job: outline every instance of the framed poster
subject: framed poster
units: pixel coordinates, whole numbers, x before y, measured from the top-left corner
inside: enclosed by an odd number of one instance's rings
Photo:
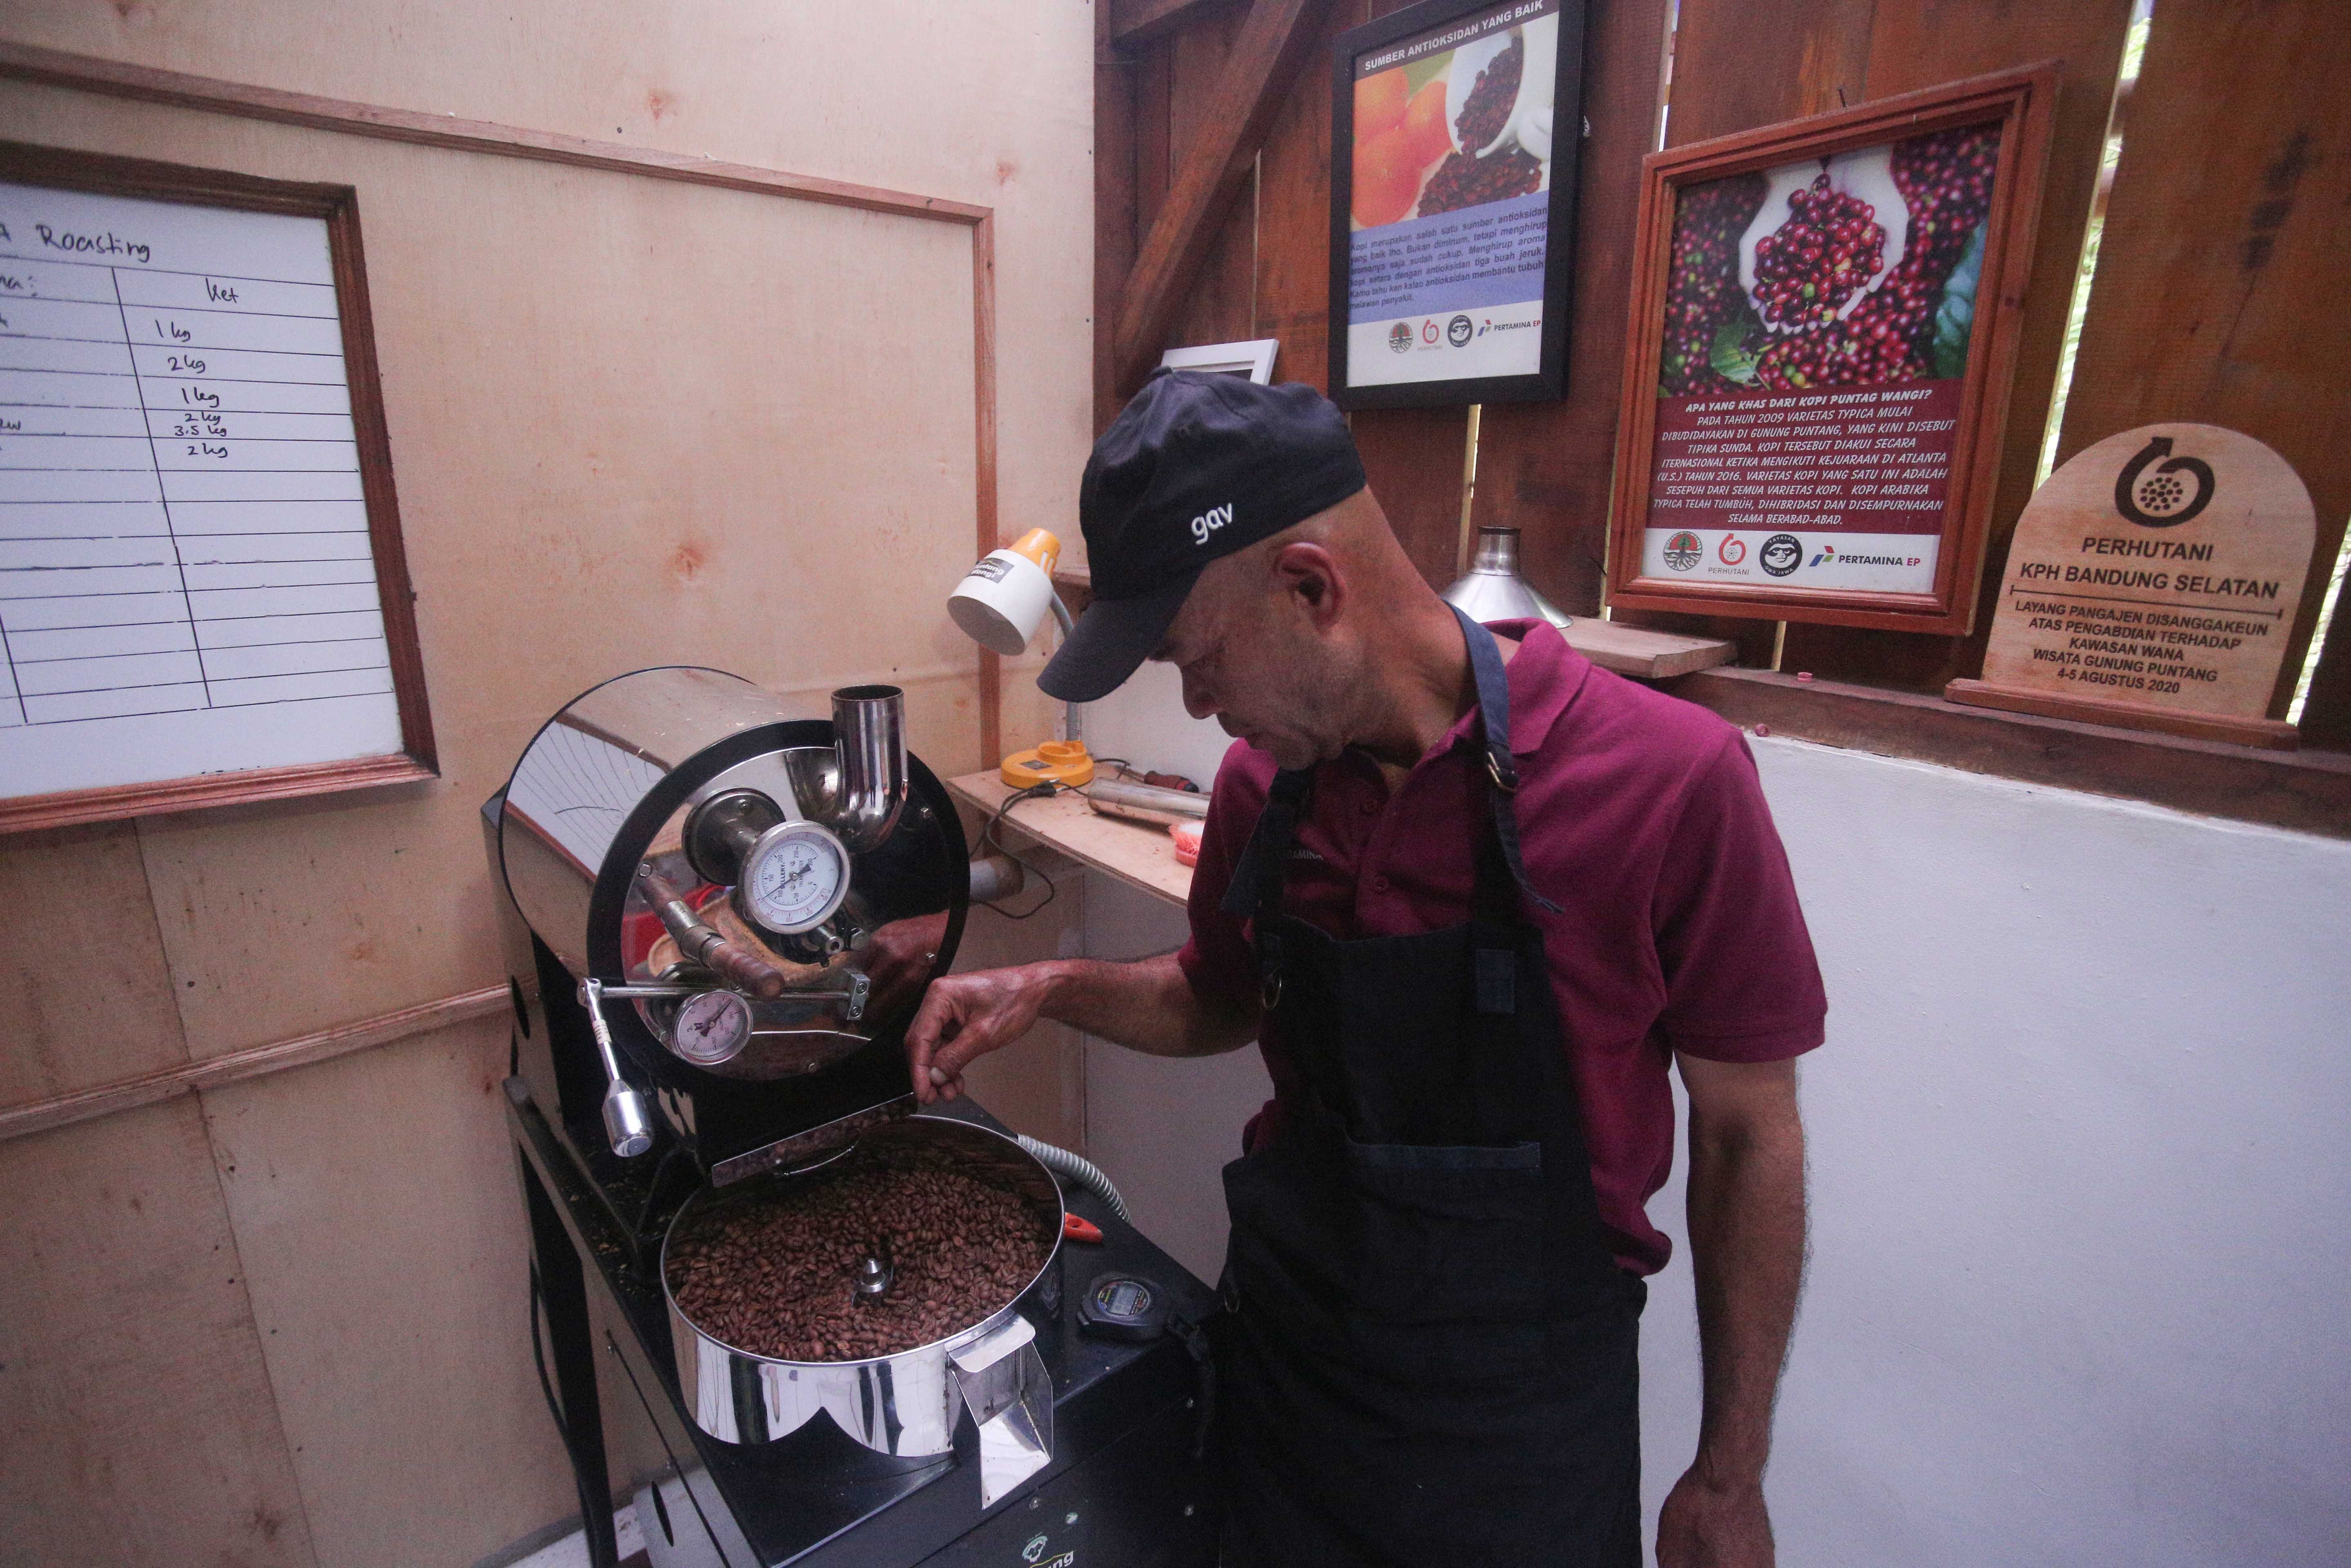
[[[1653,154],[1645,161],[1625,400],[1619,427],[1608,578],[1612,605],[1958,634],[1971,629],[2012,379],[2058,74],[2052,62]]]
[[[1574,199],[1581,140],[1584,0],[1428,0],[1341,35],[1334,49],[1330,395],[1343,409],[1555,399],[1564,385]]]
[[[377,374],[354,191],[0,142],[0,832],[426,779],[435,776],[434,752]]]

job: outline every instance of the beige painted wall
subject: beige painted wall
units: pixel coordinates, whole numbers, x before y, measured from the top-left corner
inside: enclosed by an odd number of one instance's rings
[[[536,724],[580,686],[638,663],[704,661],[811,696],[844,681],[891,677],[909,685],[914,745],[942,773],[978,764],[974,660],[938,607],[970,555],[973,527],[968,233],[952,226],[0,84],[0,136],[359,187],[392,444],[444,777],[424,787],[0,840],[0,1103],[21,1102],[335,1025],[493,982],[500,974],[474,814]],[[504,1028],[484,1023],[0,1145],[0,1563],[467,1563],[574,1508],[523,1338],[521,1223],[495,1094]],[[657,11],[622,3],[18,3],[0,24],[9,40],[296,90],[465,116],[915,191],[997,210],[1002,525],[1068,525],[1089,433],[1092,10],[1076,0],[844,5],[727,0]],[[1050,1138],[1082,1136],[1082,1087],[1068,1040],[1004,1056],[975,1086],[991,1108]],[[1076,901],[1024,927],[976,918],[970,946],[998,960],[1052,948]],[[1042,729],[1030,662],[1007,673],[1007,735]]]

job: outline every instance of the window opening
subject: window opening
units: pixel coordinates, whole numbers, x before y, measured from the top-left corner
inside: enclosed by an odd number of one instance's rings
[[[1464,462],[1457,544],[1456,579],[1468,573],[1474,536],[1473,509],[1477,476],[1482,404],[1473,403],[1468,406]]]
[[[2297,684],[2286,716],[2286,723],[2300,724],[2312,684],[2328,637],[2331,623],[2341,604],[2347,567],[2351,569],[2351,528],[2347,528],[2322,601],[2323,607],[2311,635]]]
[[[2136,0],[2119,65],[2097,179],[2074,280],[2046,425],[2034,482],[2036,489],[2053,470],[2059,437],[2074,377],[2081,336],[2088,308],[2106,212],[2122,151],[2126,102],[2140,73],[2150,28],[2153,0]]]

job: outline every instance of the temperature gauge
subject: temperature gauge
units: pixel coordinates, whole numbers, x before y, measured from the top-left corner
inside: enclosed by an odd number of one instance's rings
[[[743,914],[772,933],[795,935],[813,929],[832,916],[847,894],[850,878],[848,852],[831,831],[813,821],[793,820],[764,831],[743,862],[737,891]]]
[[[714,989],[698,992],[685,998],[678,1009],[671,1033],[673,1048],[679,1056],[699,1066],[712,1066],[733,1059],[750,1041],[754,1019],[747,1000],[733,991]]]

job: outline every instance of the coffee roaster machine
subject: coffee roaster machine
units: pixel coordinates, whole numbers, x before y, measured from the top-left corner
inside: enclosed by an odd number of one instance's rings
[[[962,825],[944,787],[904,746],[902,694],[880,685],[836,692],[830,719],[802,716],[761,687],[714,670],[667,666],[628,674],[583,693],[542,727],[482,816],[501,912],[515,1018],[507,1110],[533,1235],[531,1337],[578,1483],[592,1559],[616,1561],[608,1498],[631,1496],[655,1568],[901,1568],[919,1564],[1147,1568],[1213,1563],[1218,1509],[1204,1439],[1214,1393],[1197,1323],[1213,1309],[1213,1293],[1123,1220],[1110,1195],[1055,1176],[1091,1174],[1061,1153],[1016,1140],[967,1100],[915,1115],[902,1041],[925,985],[953,963],[974,879]],[[1015,1191],[1050,1251],[1028,1288],[935,1343],[866,1361],[784,1362],[729,1345],[683,1313],[664,1281],[664,1249],[681,1214],[811,1178],[854,1148],[918,1142]],[[853,1289],[887,1291],[893,1260],[862,1258]],[[1097,1246],[1062,1242],[1064,1209],[1101,1229]],[[1092,1288],[1106,1277],[1138,1287],[1110,1296]]]

